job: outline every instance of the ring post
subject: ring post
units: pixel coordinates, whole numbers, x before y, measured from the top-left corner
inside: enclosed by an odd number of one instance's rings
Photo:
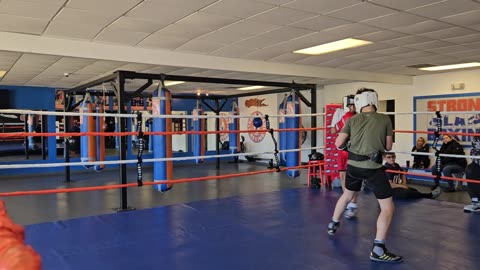
[[[124,89],[125,80],[124,75],[122,71],[117,72],[116,84],[118,104],[118,114],[126,114],[126,108],[125,110],[126,101],[126,97]],[[114,208],[115,211],[120,212],[133,210],[136,208],[128,206],[127,188],[122,186],[120,194],[120,208]],[[127,153],[126,136],[120,136],[119,151],[119,160],[122,161],[127,159]],[[126,164],[120,164],[120,178],[121,184],[127,184],[127,171]],[[122,117],[119,117],[119,132],[126,132],[126,118]]]

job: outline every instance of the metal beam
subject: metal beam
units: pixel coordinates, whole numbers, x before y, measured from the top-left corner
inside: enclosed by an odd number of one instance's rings
[[[64,94],[74,94],[72,95],[80,94],[84,94],[88,88],[89,88],[100,85],[103,83],[108,82],[112,82],[116,80],[117,78],[117,72],[110,74],[92,81],[86,83],[67,90],[64,90]]]
[[[284,88],[267,90],[254,92],[251,92],[239,94],[228,95],[229,98],[234,98],[245,97],[261,95],[272,94],[276,94],[280,93],[291,92],[292,90],[292,89],[288,87],[289,88]],[[300,90],[304,90],[306,89],[302,89]],[[308,87],[307,89],[309,89]]]
[[[300,91],[296,90],[295,91],[295,92],[306,106],[311,107],[312,107],[312,103],[309,101],[308,100]]]
[[[128,71],[117,71],[123,73],[126,79],[146,79],[161,80],[163,79],[171,81],[176,81],[195,82],[202,83],[225,84],[240,85],[263,86],[280,87],[300,89],[310,89],[312,86],[312,84],[295,84],[280,82],[264,81],[248,80],[234,79],[218,78],[202,77],[186,76],[176,75],[162,74],[140,73]]]
[[[141,93],[146,89],[153,84],[153,83],[152,79],[148,79],[148,82],[146,83],[138,89],[135,92],[131,93],[128,94],[128,98],[131,99],[133,97],[140,96]]]

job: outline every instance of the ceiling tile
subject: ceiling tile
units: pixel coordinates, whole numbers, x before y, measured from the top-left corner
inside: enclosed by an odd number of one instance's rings
[[[250,48],[255,48],[259,49],[277,44],[278,42],[279,41],[275,40],[264,38],[260,36],[255,36],[238,42],[234,44],[237,45],[242,46]]]
[[[23,17],[16,16],[4,14],[0,14],[0,31],[13,32],[32,34],[41,34],[44,30],[48,23],[48,20]]]
[[[178,70],[182,69],[182,68],[170,66],[155,66],[153,67],[145,70],[142,72],[149,73],[158,73],[156,74],[165,73],[171,73]]]
[[[187,76],[191,76],[196,73],[204,71],[204,69],[198,68],[182,68],[171,72],[168,74],[178,75]]]
[[[368,52],[375,53],[379,50],[385,49],[387,48],[391,48],[392,46],[388,44],[382,43],[378,42],[380,43],[373,43],[368,45],[345,50],[341,51],[342,55],[346,55],[345,56],[359,53],[363,53]]]
[[[175,37],[191,39],[201,36],[212,31],[211,28],[199,27],[192,25],[178,23],[174,23],[167,26],[156,32],[155,35],[161,36],[163,35],[171,37],[173,36]]]
[[[350,59],[351,61],[358,60],[368,60],[374,58],[382,56],[375,53],[359,53],[361,54],[357,54],[346,56],[345,57],[346,59]]]
[[[245,55],[254,51],[256,49],[235,45],[229,45],[212,52],[211,55],[226,57],[236,58],[240,58],[244,55]]]
[[[401,60],[401,58],[394,56],[387,56],[383,55],[385,56],[380,56],[367,59],[372,62],[385,62],[392,61]]]
[[[480,24],[475,24],[477,25],[473,25],[469,26],[469,28],[479,31],[480,31]]]
[[[478,34],[466,35],[452,38],[448,38],[444,40],[446,41],[458,44],[467,44],[471,43],[480,42],[480,33],[476,33]]]
[[[386,31],[381,31],[362,35],[356,36],[355,37],[360,39],[363,40],[374,42],[379,42],[383,41],[398,38],[407,36],[406,35],[406,34],[390,31],[384,30]]]
[[[463,51],[468,51],[473,49],[465,46],[456,45],[452,45],[454,46],[450,46],[438,48],[433,48],[428,50],[428,51],[439,54],[446,54],[458,52]]]
[[[258,60],[268,60],[281,55],[292,51],[290,47],[287,45],[283,44],[279,44],[273,46],[267,47],[263,49],[257,50],[244,56],[243,58]]]
[[[293,1],[291,0],[256,0],[260,2],[267,3],[277,5],[282,5],[286,3]]]
[[[426,6],[410,9],[407,12],[435,19],[438,19],[443,17],[450,16],[475,10],[480,9],[480,3],[476,3],[470,0],[451,0],[447,1],[443,1],[431,4]]]
[[[337,58],[331,60],[319,63],[318,66],[329,67],[336,67],[347,64],[352,62],[352,59],[342,58]]]
[[[225,46],[225,44],[214,42],[199,40],[192,40],[182,45],[175,50],[186,52],[198,53],[203,54],[208,54]]]
[[[22,53],[14,52],[12,52],[0,51],[0,71],[8,71],[19,58],[21,57]],[[0,80],[1,82],[1,78],[0,76]]]
[[[247,38],[251,37],[251,35],[249,34],[245,34],[233,32],[228,30],[229,29],[224,28],[204,35],[196,39],[197,40],[202,40],[215,42],[220,43],[229,44],[240,41]]]
[[[307,0],[299,0],[295,1],[292,1],[284,6],[290,8],[299,10],[321,14],[345,8],[353,5],[358,4],[358,0],[341,0],[329,1]]]
[[[397,11],[391,9],[382,7],[368,3],[358,3],[358,4],[342,9],[327,13],[326,15],[346,20],[358,22],[394,13]]]
[[[219,70],[205,70],[207,71],[199,72],[194,74],[195,76],[212,77],[219,76],[224,74],[228,72],[227,71]]]
[[[400,0],[402,1],[394,0],[369,0],[369,2],[370,2],[384,6],[393,8],[401,10],[405,10],[419,7],[438,2],[445,0]]]
[[[457,25],[464,26],[469,26],[473,25],[480,24],[480,9],[478,10],[472,11],[455,15],[441,18],[439,19],[442,21]]]
[[[314,33],[313,31],[308,30],[299,28],[284,26],[262,34],[259,36],[269,39],[281,41],[285,41],[308,35]]]
[[[450,46],[455,44],[453,44],[448,42],[437,40],[433,40],[435,41],[429,41],[420,43],[405,45],[405,47],[414,49],[419,50],[427,50],[444,47]]]
[[[219,0],[193,0],[195,1],[189,0],[145,0],[167,6],[175,6],[185,8],[187,8],[191,10],[198,10],[210,5],[218,1]]]
[[[290,24],[310,18],[314,17],[315,14],[297,10],[282,7],[278,7],[268,11],[250,18],[252,20],[264,23],[279,25],[286,25]]]
[[[314,46],[339,40],[341,38],[331,33],[323,33],[323,30],[322,32],[316,33],[298,38],[294,40],[289,41],[285,42],[290,45],[295,50],[297,50]]]
[[[381,29],[371,26],[358,23],[354,23],[354,24],[345,25],[325,30],[321,31],[320,34],[325,35],[326,35],[340,39],[347,38],[355,36],[367,34],[381,31],[383,29]]]
[[[213,30],[226,26],[235,22],[240,19],[236,18],[207,13],[203,12],[197,12],[193,14],[178,21],[178,23],[204,28],[210,28]]]
[[[153,48],[157,48],[168,49],[172,50],[186,43],[192,39],[186,37],[170,36],[156,33],[149,36],[140,42],[137,46],[142,47]]]
[[[397,46],[403,46],[411,44],[425,42],[433,40],[425,37],[417,36],[408,36],[406,37],[400,38],[382,42],[390,44]]]
[[[406,59],[404,58],[417,58],[430,56],[434,55],[433,53],[424,51],[413,51],[415,52],[411,52],[400,54],[394,56]]]
[[[78,9],[67,8],[62,8],[53,21],[54,22],[65,24],[66,23],[83,25],[83,27],[88,27],[92,25],[101,26],[103,27],[114,21],[117,18],[113,16],[106,16],[105,14],[94,12],[86,11]]]
[[[202,10],[203,11],[208,13],[241,18],[246,18],[260,13],[266,11],[275,7],[275,5],[268,4],[256,1],[246,0],[224,0],[215,3]]]
[[[130,17],[122,16],[110,25],[108,26],[111,28],[117,29],[121,29],[141,32],[152,33],[160,29],[166,25],[156,22],[143,20],[135,18]]]
[[[337,58],[330,55],[326,55],[308,56],[307,54],[307,57],[299,60],[295,61],[295,64],[310,65],[316,65],[329,60],[335,59]]]
[[[364,66],[366,67],[362,69],[364,70],[375,71],[381,71],[385,69],[386,68],[390,67],[390,65],[386,63],[375,63],[377,64],[370,65],[368,66]]]
[[[81,74],[100,74],[104,73],[108,71],[113,71],[117,69],[117,68],[126,64],[126,63],[118,61],[99,60],[94,63],[76,71],[76,73]]]
[[[326,16],[319,15],[308,19],[291,24],[290,26],[307,29],[315,31],[319,31],[343,25],[350,24],[350,22],[345,20],[340,19]]]
[[[65,23],[53,21],[48,27],[45,32],[44,35],[48,36],[63,37],[78,39],[84,39],[91,40],[101,31],[104,26],[102,25],[91,25],[75,23]]]
[[[419,16],[406,13],[402,13],[398,12],[399,13],[395,13],[375,18],[367,20],[362,21],[362,23],[386,29],[392,29],[390,28],[405,26],[414,24],[427,21],[428,19]]]
[[[269,31],[277,28],[281,26],[279,25],[278,25],[262,23],[247,19],[248,20],[243,20],[235,23],[224,28],[229,30],[230,31],[238,33],[255,35]]]
[[[418,34],[435,31],[450,28],[454,26],[450,24],[437,21],[429,20],[431,21],[428,21],[417,23],[411,25],[393,28],[392,30],[404,33],[413,34]]]
[[[477,57],[477,59],[479,54],[480,56],[480,49],[475,49],[473,50],[465,51],[450,53],[447,55],[450,56],[455,57],[461,59],[466,58],[470,58],[473,56]]]
[[[472,48],[473,49],[480,48],[480,42],[473,42],[475,43],[470,43],[463,45],[466,47]]]
[[[154,2],[143,2],[139,5],[138,5],[127,13],[126,16],[144,20],[152,21],[167,25],[168,24],[175,22],[195,12],[187,7],[189,6],[182,6],[181,8],[177,6],[172,6]]]
[[[472,30],[464,28],[457,27],[453,27],[451,28],[440,30],[419,34],[421,36],[430,38],[435,39],[445,39],[453,37],[463,36],[466,35],[475,34],[476,32]]]
[[[371,65],[375,64],[375,62],[372,62],[368,60],[357,60],[359,61],[355,61],[339,66],[339,67],[343,69],[352,69],[350,70],[358,69]]]
[[[50,20],[58,11],[62,7],[63,3],[60,2],[56,3],[44,3],[33,0],[27,1],[8,0],[0,1],[0,14],[6,14],[24,17],[34,18],[39,19]]]
[[[141,2],[141,0],[100,0],[102,1],[94,0],[69,0],[66,5],[66,7],[99,13],[102,13],[106,16],[119,16],[123,14],[131,9]]]
[[[110,27],[106,27],[95,39],[95,41],[110,43],[119,44],[131,45],[131,46],[135,45],[141,41],[149,35],[149,33],[135,31],[131,31],[119,29],[115,29]]]
[[[393,47],[391,48],[384,49],[380,50],[377,50],[376,53],[383,55],[393,55],[405,53],[410,52],[414,51],[413,50],[408,48],[400,47]]]
[[[155,65],[145,64],[133,63],[129,63],[129,64],[121,66],[119,69],[120,70],[133,71],[138,72],[142,72],[145,70],[147,70],[156,67]]]
[[[273,58],[268,61],[274,62],[291,63],[292,63],[306,58],[310,56],[303,54],[290,53],[286,53],[279,56]]]

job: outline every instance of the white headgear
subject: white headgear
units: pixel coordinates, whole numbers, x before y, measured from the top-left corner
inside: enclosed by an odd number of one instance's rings
[[[378,107],[378,96],[374,89],[362,88],[358,90],[354,100],[355,105],[357,114],[358,113],[360,113],[362,108],[371,105],[375,106],[376,111]]]
[[[348,111],[349,110],[348,106],[351,105],[355,105],[354,100],[354,95],[347,95],[349,96],[344,96],[343,99],[343,107],[345,111]]]

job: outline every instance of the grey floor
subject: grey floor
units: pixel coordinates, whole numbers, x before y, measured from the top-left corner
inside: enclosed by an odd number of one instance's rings
[[[219,180],[205,181],[181,184],[176,184],[172,190],[164,193],[156,191],[150,186],[128,188],[128,205],[140,209],[183,203],[194,201],[246,195],[295,188],[305,188],[307,182],[305,170],[300,177],[293,179],[287,177],[285,173],[273,173]],[[120,190],[113,190],[45,195],[36,195],[2,198],[6,203],[10,215],[15,222],[24,225],[110,213],[114,213],[112,209],[120,206]],[[62,183],[63,174],[25,175],[8,176],[0,174],[0,192],[65,188],[114,184],[119,183],[119,170],[110,169],[99,173],[91,171],[77,172],[72,174],[73,183]],[[223,162],[220,170],[215,170],[215,163],[179,165],[175,166],[174,173],[176,179],[212,175],[219,175],[267,169],[265,164],[242,163],[234,164]],[[464,191],[452,193],[444,193],[437,199],[441,200],[459,203],[459,212],[469,200],[468,194]],[[136,171],[134,167],[128,170],[129,182],[136,182]],[[144,181],[150,181],[152,168],[145,167],[144,172]],[[429,186],[412,185],[421,191],[429,191]],[[339,188],[332,190],[324,190],[324,192],[340,192]]]

